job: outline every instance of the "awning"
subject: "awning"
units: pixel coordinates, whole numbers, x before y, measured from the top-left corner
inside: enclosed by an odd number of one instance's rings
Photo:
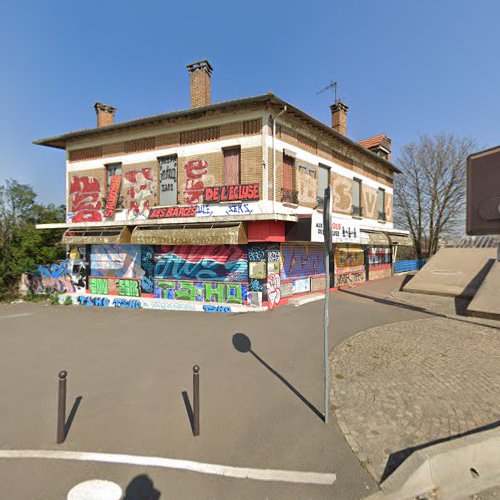
[[[61,241],[64,244],[80,245],[89,244],[110,244],[119,243],[126,244],[131,242],[131,234],[126,226],[119,226],[117,227],[104,227],[80,229],[67,229],[64,234]]]
[[[396,244],[400,246],[409,246],[413,247],[414,245],[413,239],[409,236],[405,235],[390,234],[389,237],[390,240],[392,245]]]
[[[364,236],[368,238],[364,239],[363,243],[372,246],[387,246],[392,245],[390,241],[387,234],[382,232],[364,232],[363,230]]]
[[[248,243],[248,239],[245,224],[241,223],[229,224],[174,224],[151,226],[137,226],[132,233],[131,242],[135,244],[182,245],[200,245],[223,244],[243,244]]]

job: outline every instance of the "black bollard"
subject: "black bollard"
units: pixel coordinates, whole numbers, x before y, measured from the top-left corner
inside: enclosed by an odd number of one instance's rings
[[[193,430],[193,435],[198,437],[200,430],[200,423],[199,392],[199,371],[200,369],[198,365],[193,366],[193,411],[194,415]]]
[[[61,371],[59,374],[58,397],[58,406],[57,429],[57,443],[59,444],[64,442],[66,437],[65,433],[66,409],[66,383],[67,371]]]

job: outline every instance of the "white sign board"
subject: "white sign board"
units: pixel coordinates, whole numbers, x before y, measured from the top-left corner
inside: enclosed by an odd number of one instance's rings
[[[361,243],[361,236],[360,223],[357,219],[341,218],[332,216],[331,221],[332,219],[332,243]],[[311,227],[311,241],[318,242],[324,242],[323,227],[323,214],[316,212],[312,214]]]
[[[162,206],[177,205],[177,156],[169,156],[167,157],[159,158],[160,170],[160,195],[159,204]]]

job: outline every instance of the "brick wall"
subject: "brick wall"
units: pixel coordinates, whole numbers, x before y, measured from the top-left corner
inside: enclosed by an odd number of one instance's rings
[[[333,196],[332,197],[332,208],[334,212],[336,212],[350,215],[352,211],[352,180],[331,171],[331,183]]]
[[[377,199],[378,191],[375,189],[364,184],[362,184],[361,189],[362,202],[363,212],[363,217],[374,219],[378,219],[377,203]]]

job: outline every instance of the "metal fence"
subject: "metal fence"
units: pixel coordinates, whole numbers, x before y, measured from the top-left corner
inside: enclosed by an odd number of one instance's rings
[[[426,259],[419,260],[415,259],[411,260],[396,261],[394,264],[394,273],[399,273],[413,271],[418,270],[422,268],[426,262]]]

